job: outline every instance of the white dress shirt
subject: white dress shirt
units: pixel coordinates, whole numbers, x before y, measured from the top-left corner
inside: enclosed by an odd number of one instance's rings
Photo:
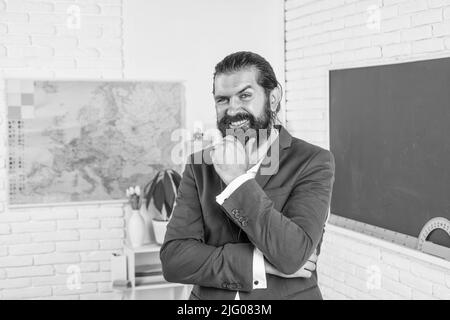
[[[221,205],[238,187],[248,180],[255,178],[256,174],[264,159],[271,144],[275,141],[278,136],[278,129],[273,128],[269,137],[257,150],[258,162],[254,166],[247,170],[247,172],[236,178],[216,197],[216,201]],[[264,259],[263,253],[259,249],[255,247],[253,253],[253,289],[266,289],[267,287]],[[239,293],[238,291],[234,300],[240,300]]]

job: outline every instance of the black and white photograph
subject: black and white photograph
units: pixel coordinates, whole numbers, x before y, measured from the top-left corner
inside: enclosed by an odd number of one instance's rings
[[[282,311],[274,300],[450,300],[450,0],[0,0],[0,300],[175,300],[165,312],[180,319],[227,318],[269,318]]]

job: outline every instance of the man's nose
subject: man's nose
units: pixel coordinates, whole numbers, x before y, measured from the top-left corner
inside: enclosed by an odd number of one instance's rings
[[[232,97],[230,100],[229,105],[229,109],[228,107],[227,113],[229,116],[233,116],[237,114],[241,111],[242,107],[240,100],[236,97]]]

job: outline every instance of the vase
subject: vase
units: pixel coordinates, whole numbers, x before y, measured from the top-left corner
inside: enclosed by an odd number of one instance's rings
[[[143,245],[148,244],[152,242],[152,232],[153,234],[151,219],[152,221],[152,217],[151,217],[149,212],[148,211],[145,207],[145,205],[142,205],[140,210],[140,214],[143,219],[144,223],[144,234]]]
[[[156,242],[161,245],[163,244],[165,235],[167,229],[168,221],[159,220],[153,219],[152,221],[155,238]]]
[[[138,247],[143,245],[144,243],[145,223],[143,218],[141,215],[139,210],[132,210],[132,213],[128,221],[128,236],[130,243],[132,247]]]

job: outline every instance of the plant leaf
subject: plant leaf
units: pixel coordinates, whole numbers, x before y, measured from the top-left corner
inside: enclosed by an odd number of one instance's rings
[[[178,187],[175,183],[174,178],[176,178],[176,175],[180,176],[175,172],[177,171],[172,170],[172,174],[169,175],[171,182],[171,186],[173,190],[174,198],[172,202],[171,203],[171,208],[169,212],[168,213],[169,218],[170,218],[173,212],[176,202],[176,200],[178,192]]]
[[[167,208],[167,213],[170,214],[175,198],[175,196],[173,188],[172,180],[170,177],[168,172],[165,172],[164,175],[163,183],[164,185],[165,201]]]
[[[146,208],[148,209],[151,201],[154,196],[154,191],[156,187],[156,185],[157,179],[160,173],[158,172],[154,177],[151,182],[147,184],[147,186],[143,189],[147,189],[149,190],[144,190],[144,196],[146,199]]]
[[[160,181],[155,184],[155,188],[153,194],[154,204],[157,209],[157,210],[161,212],[165,200],[164,187],[162,181]]]
[[[173,171],[173,175],[171,176],[175,185],[177,192],[179,187],[181,181],[181,177],[180,174],[179,174],[175,171]]]

